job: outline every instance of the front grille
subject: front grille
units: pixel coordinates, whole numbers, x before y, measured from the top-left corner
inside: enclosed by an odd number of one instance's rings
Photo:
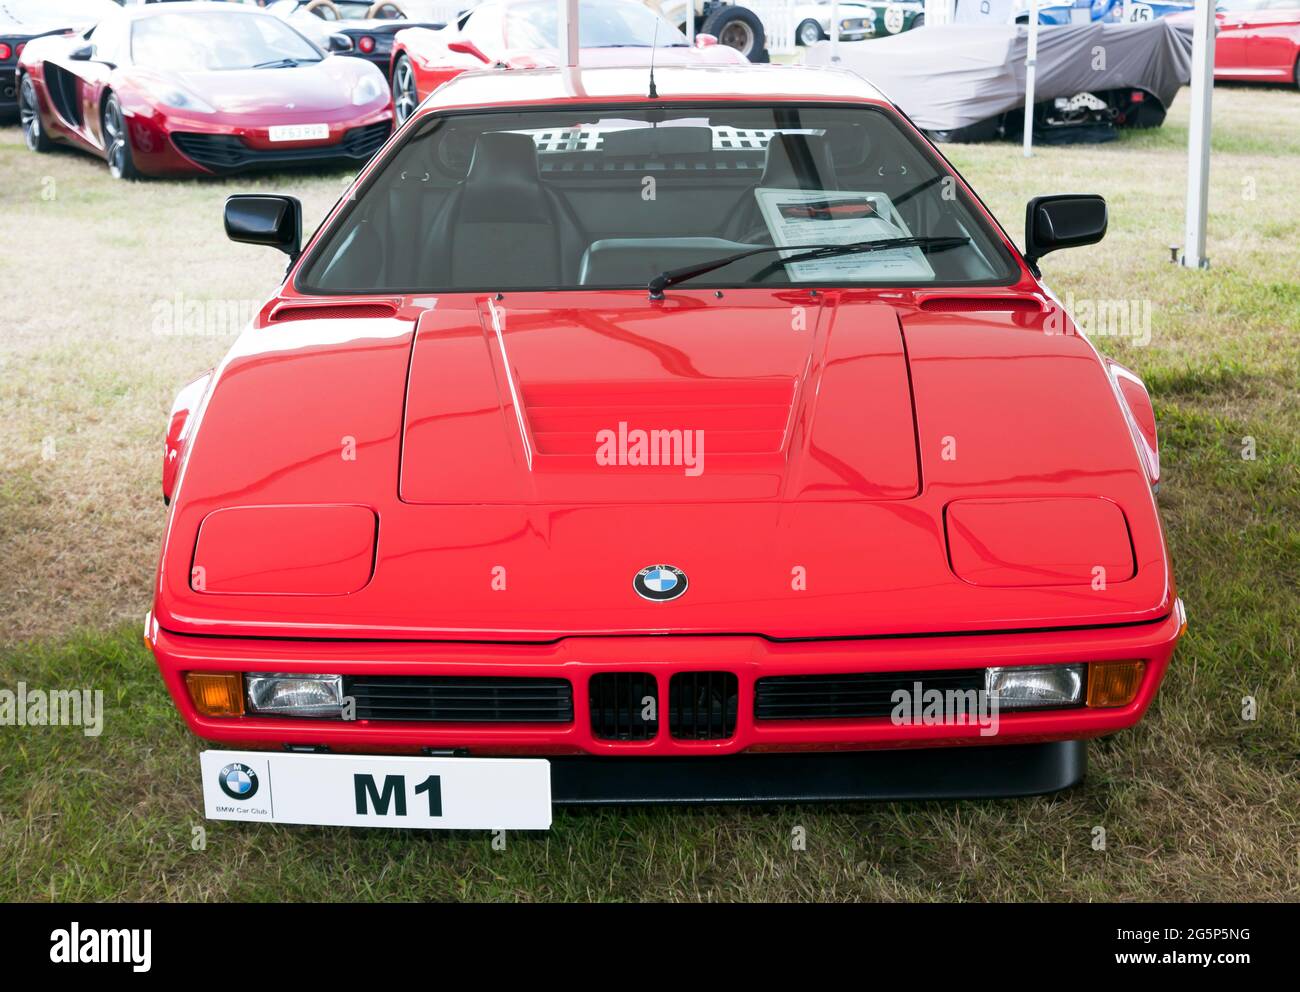
[[[355,700],[355,719],[360,720],[475,723],[565,723],[573,720],[572,688],[568,680],[556,678],[467,677],[345,676],[344,693]]]
[[[609,740],[641,741],[656,737],[658,726],[657,712],[658,708],[657,685],[653,674],[632,672],[599,673],[591,677],[589,687],[592,733],[598,738]],[[650,718],[646,718],[648,706]]]
[[[173,141],[182,153],[200,165],[213,171],[226,172],[240,169],[336,160],[366,160],[382,145],[391,131],[391,122],[381,121],[373,124],[349,129],[338,143],[318,146],[253,149],[237,136],[178,132],[172,134]]]
[[[755,718],[761,720],[835,719],[852,719],[889,716],[896,707],[892,694],[901,689],[913,696],[916,683],[920,683],[922,692],[931,689],[942,691],[984,690],[985,669],[971,669],[907,672],[767,677],[757,680],[755,688]]]
[[[733,736],[736,728],[738,704],[738,679],[734,674],[726,672],[682,672],[671,677],[669,691],[669,721],[672,738],[686,740],[723,740]]]

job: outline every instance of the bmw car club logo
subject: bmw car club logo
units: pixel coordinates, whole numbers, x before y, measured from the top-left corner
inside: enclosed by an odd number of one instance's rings
[[[671,565],[658,564],[644,568],[634,578],[634,588],[638,595],[646,599],[656,601],[665,601],[677,598],[686,592],[688,582],[686,573]]]
[[[248,800],[256,794],[258,787],[258,778],[253,769],[246,765],[237,762],[226,765],[220,770],[218,778],[220,787],[224,793],[232,799],[241,800]]]

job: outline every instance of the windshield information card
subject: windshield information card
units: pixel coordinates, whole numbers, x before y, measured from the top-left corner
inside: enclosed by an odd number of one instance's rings
[[[758,188],[755,192],[761,212],[776,245],[807,246],[835,245],[912,236],[889,197],[880,192],[825,191],[767,188]],[[792,281],[881,280],[925,280],[934,278],[933,270],[919,248],[902,248],[792,263],[786,268]],[[786,258],[798,252],[783,253]]]

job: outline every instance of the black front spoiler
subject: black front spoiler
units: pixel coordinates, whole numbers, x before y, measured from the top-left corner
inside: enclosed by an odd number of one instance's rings
[[[558,805],[611,805],[938,800],[1020,797],[1055,792],[1078,784],[1086,772],[1086,741],[1067,741],[1027,745],[876,750],[856,752],[779,753],[690,758],[624,758],[587,756],[550,758],[552,801]]]

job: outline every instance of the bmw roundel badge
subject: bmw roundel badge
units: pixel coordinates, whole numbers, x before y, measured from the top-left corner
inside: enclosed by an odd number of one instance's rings
[[[232,799],[245,800],[252,798],[258,790],[258,776],[250,766],[235,762],[225,766],[219,771],[218,779],[221,790]]]
[[[688,583],[686,574],[675,566],[658,564],[643,569],[635,575],[633,584],[636,593],[647,600],[658,601],[666,601],[678,598],[686,592]]]

